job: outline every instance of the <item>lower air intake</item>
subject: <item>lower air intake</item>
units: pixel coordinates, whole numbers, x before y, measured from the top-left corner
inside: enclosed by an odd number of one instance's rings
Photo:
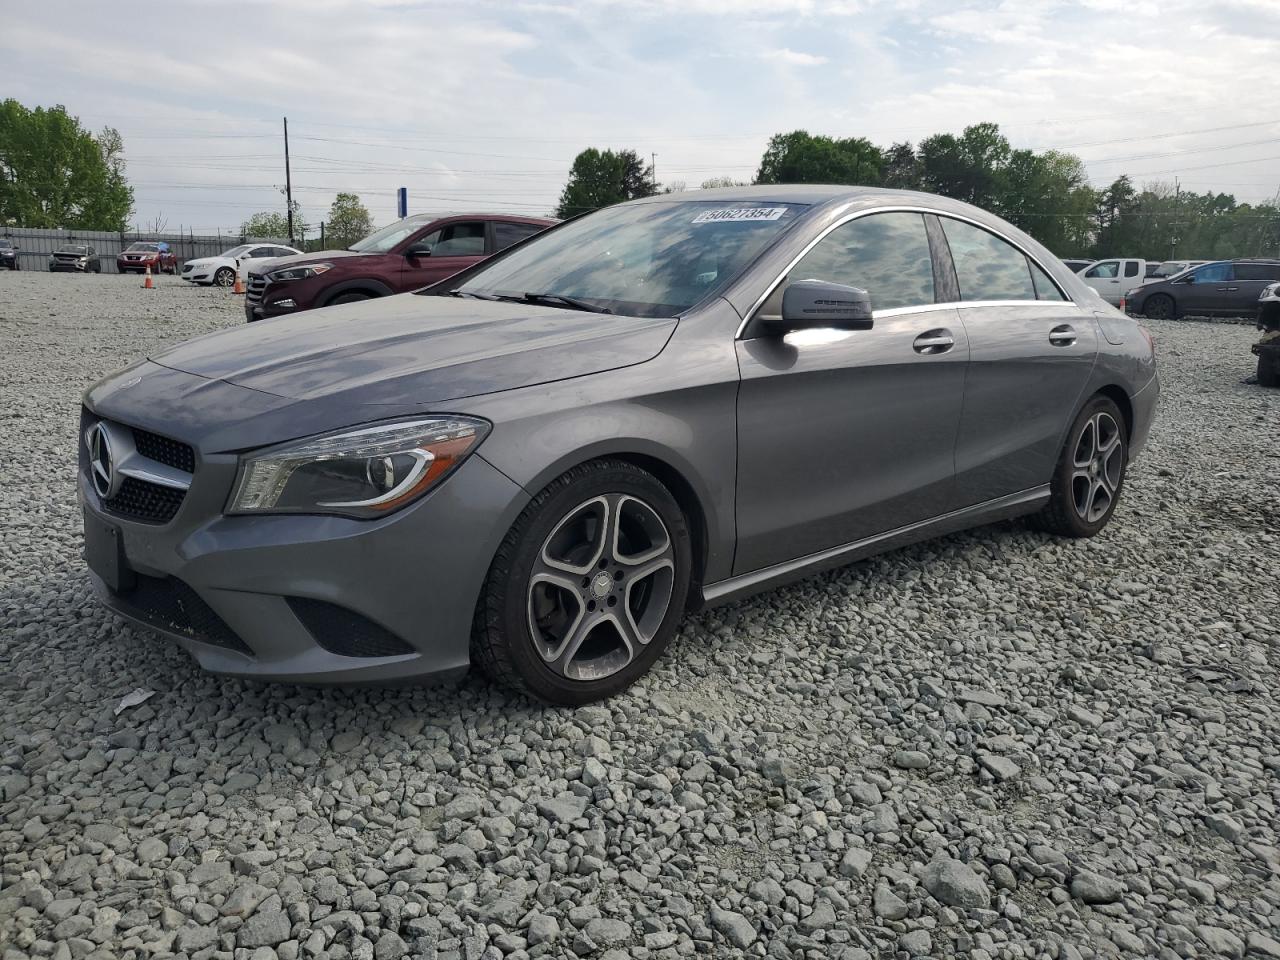
[[[345,657],[362,658],[401,656],[414,653],[414,649],[397,636],[378,624],[346,608],[323,601],[288,596],[287,602],[294,613],[322,648],[331,653]]]

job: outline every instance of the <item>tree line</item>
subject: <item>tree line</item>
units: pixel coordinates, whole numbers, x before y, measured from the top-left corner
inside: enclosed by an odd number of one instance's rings
[[[1124,255],[1161,259],[1280,255],[1280,203],[1243,204],[1227,193],[1178,191],[1171,184],[1153,183],[1139,190],[1127,174],[1100,190],[1090,185],[1083,160],[1072,154],[1055,150],[1038,151],[1013,147],[994,122],[967,126],[960,135],[945,133],[881,148],[864,137],[835,138],[798,131],[777,134],[768,141],[753,182],[757,184],[818,183],[878,186],[934,193],[971,203],[998,215],[1036,238],[1060,256],[1099,258]],[[660,185],[634,150],[604,151],[589,147],[576,157],[556,211],[561,218],[629,199],[683,189],[683,184]],[[724,176],[702,182],[703,188],[744,184]]]

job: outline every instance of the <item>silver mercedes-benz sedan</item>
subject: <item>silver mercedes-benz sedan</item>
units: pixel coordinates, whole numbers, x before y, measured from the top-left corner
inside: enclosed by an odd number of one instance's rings
[[[87,562],[106,602],[123,616],[170,636],[216,673],[305,682],[381,682],[460,673],[475,661],[495,677],[548,702],[580,704],[624,689],[658,659],[684,613],[925,538],[1019,514],[1061,537],[1092,537],[1105,527],[1119,504],[1127,466],[1147,439],[1159,390],[1151,340],[1140,326],[1102,301],[1038,242],[980,209],[931,195],[849,187],[773,186],[673,194],[617,205],[559,225],[427,290],[234,328],[171,348],[97,383],[84,394],[80,475]]]

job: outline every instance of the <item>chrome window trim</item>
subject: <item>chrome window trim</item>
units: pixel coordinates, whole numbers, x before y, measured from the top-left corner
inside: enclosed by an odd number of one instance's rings
[[[769,285],[748,311],[735,333],[735,340],[741,339],[745,329],[762,305],[774,292],[780,283],[811,250],[837,228],[862,217],[884,213],[905,212],[954,219],[976,227],[994,235],[1019,251],[1038,267],[1052,282],[1065,299],[1059,301],[1037,300],[961,301],[916,305],[873,312],[873,317],[894,315],[906,311],[918,312],[926,310],[965,307],[994,306],[1060,305],[1067,304],[1079,306],[1042,262],[1018,243],[991,227],[967,216],[930,207],[910,205],[894,205],[858,210],[839,217],[806,245],[787,265]]]
[[[1042,300],[990,300],[986,301],[952,301],[921,305],[873,310],[873,318],[884,318],[949,309],[960,309],[1003,307],[1017,307],[1021,308],[1034,307],[1059,309],[1070,308],[1077,310],[1081,309],[1074,301]]]

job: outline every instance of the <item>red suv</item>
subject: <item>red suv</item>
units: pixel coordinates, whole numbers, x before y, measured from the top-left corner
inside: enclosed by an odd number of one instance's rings
[[[153,274],[166,273],[177,274],[177,259],[167,243],[159,242],[135,242],[116,256],[117,271],[122,274],[131,272],[144,273],[147,267],[151,268]]]
[[[556,223],[551,219],[487,214],[483,215],[411,216],[376,232],[346,249],[274,259],[249,273],[244,311],[249,322],[329,305],[347,303],[409,291],[438,282]]]

